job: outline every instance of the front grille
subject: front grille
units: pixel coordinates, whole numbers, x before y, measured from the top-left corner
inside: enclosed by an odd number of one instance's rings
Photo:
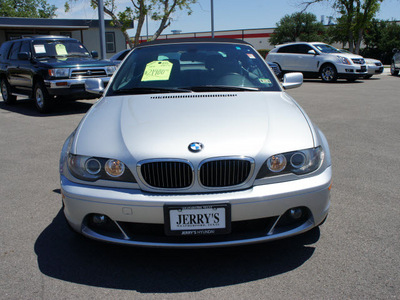
[[[151,162],[144,163],[139,166],[139,172],[141,176],[143,181],[149,186],[157,188],[170,189],[174,189],[187,188],[191,186],[194,180],[193,175],[193,169],[190,164],[180,161],[157,161]]]
[[[376,66],[382,66],[382,63],[375,63]]]
[[[353,63],[358,64],[365,64],[365,60],[363,59],[352,59]]]
[[[212,187],[212,188],[233,186],[242,184],[248,179],[251,174],[252,166],[253,164],[251,160],[247,159],[226,159],[222,160],[212,160],[205,163],[201,165],[199,175],[199,179],[201,184],[206,187]]]
[[[103,77],[107,76],[107,74],[105,70],[103,69],[76,69],[71,71],[71,78],[92,78]]]

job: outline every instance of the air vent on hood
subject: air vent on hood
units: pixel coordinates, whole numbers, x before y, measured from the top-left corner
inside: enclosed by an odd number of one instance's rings
[[[172,95],[156,96],[152,96],[151,99],[174,99],[193,98],[220,98],[233,97],[237,97],[237,94],[191,94],[189,95]]]

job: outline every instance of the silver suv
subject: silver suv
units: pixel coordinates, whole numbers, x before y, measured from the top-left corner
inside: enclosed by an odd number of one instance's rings
[[[270,51],[266,58],[266,62],[274,62],[280,67],[283,73],[292,72],[302,72],[305,77],[319,77],[326,82],[334,82],[339,78],[343,78],[349,81],[354,81],[358,78],[363,77],[367,74],[367,67],[364,58],[358,55],[343,53],[334,47],[330,45],[319,42],[314,42],[310,43],[304,42],[298,42],[278,45],[274,49]]]

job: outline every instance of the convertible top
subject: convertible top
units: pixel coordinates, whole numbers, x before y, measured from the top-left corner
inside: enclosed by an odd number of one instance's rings
[[[135,47],[138,48],[148,46],[164,44],[169,44],[190,43],[224,43],[241,44],[248,45],[252,46],[249,43],[242,40],[237,39],[221,38],[176,38],[172,39],[166,39],[158,40],[147,42],[142,43]]]

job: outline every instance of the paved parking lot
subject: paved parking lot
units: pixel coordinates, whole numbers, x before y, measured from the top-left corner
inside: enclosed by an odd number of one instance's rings
[[[289,91],[327,136],[332,152],[334,180],[331,211],[327,221],[321,228],[288,240],[236,248],[199,250],[171,250],[134,248],[103,244],[77,237],[67,229],[62,215],[58,171],[58,158],[64,140],[75,127],[94,101],[83,101],[63,104],[51,115],[38,115],[30,101],[24,100],[10,107],[0,102],[0,285],[2,299],[231,299],[396,299],[400,297],[400,217],[399,190],[400,168],[400,77],[392,77],[386,73],[368,80],[351,83],[344,81],[328,85],[318,80],[306,80],[301,88]]]

